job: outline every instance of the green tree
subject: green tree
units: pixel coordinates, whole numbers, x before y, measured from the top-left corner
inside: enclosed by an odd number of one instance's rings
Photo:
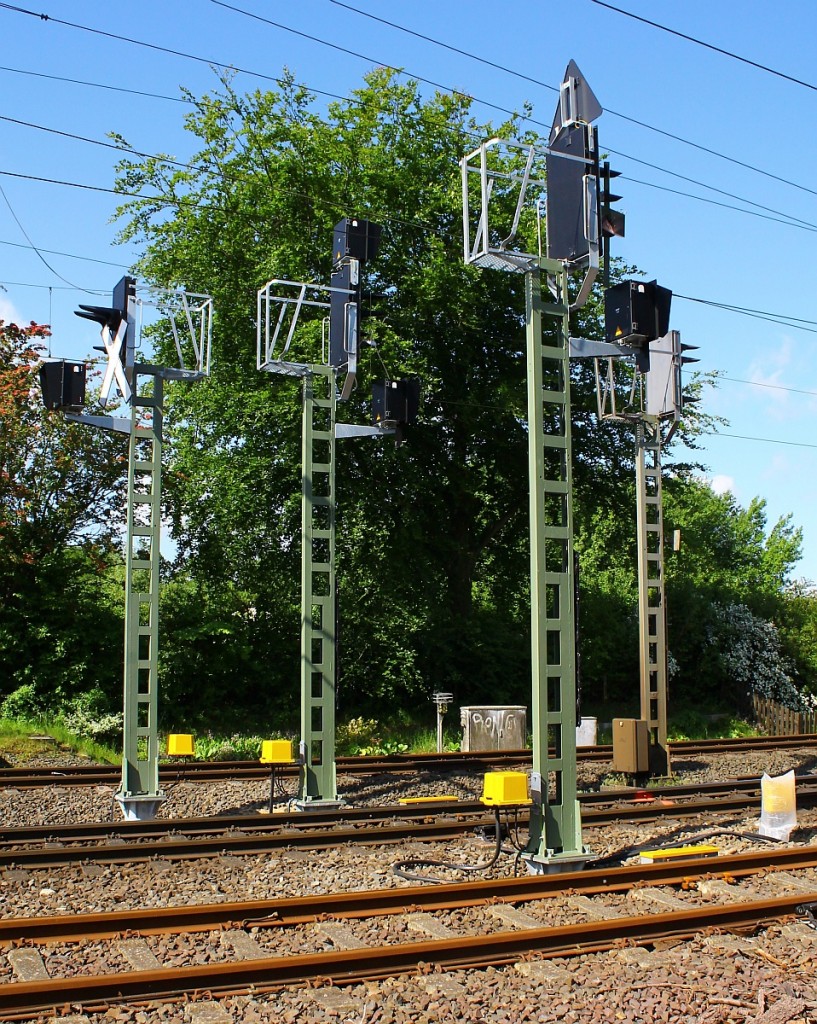
[[[462,95],[422,97],[417,86],[382,68],[369,74],[353,96],[317,111],[313,98],[286,75],[275,92],[236,93],[227,78],[213,94],[196,99],[186,124],[199,150],[185,168],[162,158],[122,159],[118,187],[145,197],[124,202],[122,237],[142,245],[141,273],[162,287],[184,283],[214,296],[216,312],[212,378],[194,388],[168,387],[167,509],[180,550],[165,621],[181,628],[167,655],[168,681],[190,709],[197,693],[234,692],[235,674],[227,652],[234,643],[242,675],[242,700],[259,707],[296,707],[300,563],[300,391],[298,382],[258,373],[255,361],[255,292],[270,278],[329,282],[332,227],[342,216],[359,215],[384,225],[380,253],[367,267],[369,363],[360,376],[415,374],[423,381],[422,415],[401,449],[370,441],[340,441],[338,449],[339,706],[360,714],[414,707],[435,688],[453,690],[456,700],[527,703],[529,698],[528,499],[523,275],[475,270],[462,260],[460,158],[482,138],[521,136],[517,120],[498,126],[477,122]],[[574,440],[577,546],[581,555],[583,649],[587,689],[598,697],[605,680],[618,700],[637,690],[637,624],[633,431],[598,419],[591,366],[573,368]],[[667,485],[667,526],[683,528],[688,545],[669,567],[670,646],[684,672],[700,671],[706,625],[714,604],[745,604],[756,617],[772,617],[799,549],[799,534],[784,520],[767,535],[762,501],[744,510],[706,489],[679,463]],[[320,324],[305,317],[288,358],[319,362]],[[599,294],[575,319],[576,334],[602,336]],[[365,423],[369,409],[364,384],[343,410],[344,418]],[[510,215],[516,197],[501,183],[491,201]],[[525,213],[519,229],[529,251],[534,250],[536,227]],[[517,157],[494,155],[499,170],[519,170]],[[185,662],[184,643],[198,654]],[[682,437],[694,446],[694,429]]]
[[[40,340],[48,335],[48,328],[33,324],[28,327],[0,323],[0,697],[22,685],[31,684],[44,706],[53,706],[78,691],[97,685],[109,693],[118,691],[121,678],[121,581],[117,575],[121,559],[115,544],[116,528],[121,525],[124,453],[121,440],[66,422],[61,415],[43,410],[37,380],[42,348]]]
[[[441,686],[478,698],[523,699],[527,685],[526,450],[521,276],[485,273],[464,266],[460,249],[461,193],[457,161],[470,145],[490,129],[470,119],[466,98],[438,95],[423,102],[414,83],[400,84],[391,72],[374,71],[351,100],[333,104],[324,117],[312,111],[310,97],[287,79],[278,92],[238,96],[226,81],[219,93],[198,100],[187,126],[202,142],[189,170],[175,169],[159,160],[123,161],[120,187],[157,197],[125,203],[125,236],[146,246],[141,271],[157,284],[180,280],[214,295],[218,321],[211,381],[192,390],[169,389],[170,461],[166,490],[173,527],[187,571],[215,587],[230,581],[284,636],[297,655],[299,591],[300,394],[298,384],[257,373],[254,356],[255,291],[266,279],[329,280],[332,227],[343,215],[358,214],[384,224],[383,244],[366,283],[376,297],[365,329],[379,347],[373,372],[415,373],[423,379],[423,424],[411,431],[404,450],[372,442],[340,442],[338,462],[341,703],[372,709],[393,706],[396,691],[406,700]],[[298,675],[290,658],[269,663],[255,650],[256,675],[287,701],[295,697]],[[303,359],[319,360],[308,328],[293,343]],[[362,388],[350,404],[349,418],[369,417]]]

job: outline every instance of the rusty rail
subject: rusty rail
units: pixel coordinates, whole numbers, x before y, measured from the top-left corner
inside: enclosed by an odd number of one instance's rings
[[[35,918],[0,919],[0,943],[48,943],[108,939],[132,932],[142,935],[205,931],[227,926],[277,928],[307,923],[326,918],[360,919],[421,910],[428,912],[463,908],[501,902],[513,904],[563,896],[568,891],[594,895],[627,891],[635,886],[680,885],[702,878],[719,877],[741,878],[770,871],[808,870],[817,867],[817,847],[789,847],[722,856],[716,859],[698,858],[675,863],[639,864],[566,873],[462,882],[433,886],[414,886],[239,902],[193,905],[88,914],[55,915]],[[807,901],[808,895],[802,893],[800,902]]]
[[[506,768],[530,764],[531,754],[529,750],[511,751],[486,751],[359,757],[339,757],[336,762],[340,774],[361,775],[397,772],[466,770],[495,765]],[[94,765],[35,771],[24,768],[0,768],[0,786],[24,788],[52,785],[118,785],[120,777],[120,769]],[[817,733],[799,735],[682,741],[671,744],[672,753],[676,756],[804,747],[817,747]],[[268,777],[269,770],[255,761],[229,761],[225,762],[195,762],[178,765],[161,765],[160,778],[165,785],[178,780],[187,781],[260,780]],[[579,749],[579,760],[609,761],[612,757],[612,746],[598,745]],[[282,776],[295,777],[299,768],[294,765],[281,769]]]
[[[4,985],[0,1020],[21,1019],[40,1013],[57,1013],[60,1007],[81,1005],[89,1012],[103,1009],[112,1002],[130,1002],[148,999],[171,999],[204,990],[215,996],[245,991],[268,992],[289,985],[301,985],[321,980],[341,985],[379,979],[416,970],[419,962],[447,969],[506,965],[533,954],[545,957],[565,957],[609,950],[624,941],[643,946],[662,938],[688,938],[707,928],[753,930],[797,913],[798,905],[817,898],[816,893],[662,913],[595,921],[589,923],[376,947],[189,967],[23,983]]]
[[[79,843],[62,847],[54,844],[17,847],[6,845],[0,848],[0,867],[53,868],[84,861],[116,864],[147,861],[157,856],[172,859],[191,859],[228,853],[258,855],[282,848],[321,849],[345,844],[366,845],[388,845],[406,841],[431,842],[447,841],[480,828],[493,829],[495,818],[476,803],[464,806],[452,804],[444,809],[427,806],[419,816],[421,820],[394,821],[389,813],[356,826],[344,820],[344,812],[331,812],[335,818],[313,821],[309,813],[281,825],[268,819],[252,818],[247,826],[252,832],[245,832],[223,824],[230,819],[209,819],[208,836],[187,838],[176,822],[168,821],[165,829],[154,837],[128,841],[122,822],[107,845]],[[635,803],[628,799],[608,807],[582,810],[582,823],[585,828],[598,827],[623,820],[649,822],[665,817],[713,816],[746,810],[760,805],[760,795],[756,786],[746,792],[679,803],[668,801]],[[798,783],[797,798],[799,807],[812,806],[817,802],[817,779],[802,779]],[[520,813],[517,824],[524,829],[528,822],[527,813]],[[399,819],[412,818],[400,808]],[[194,828],[199,829],[203,819],[198,819]]]
[[[111,839],[140,840],[165,835],[169,830],[190,837],[202,836],[238,829],[265,833],[287,827],[336,826],[341,823],[385,821],[391,819],[414,820],[466,815],[483,815],[486,811],[480,801],[456,800],[444,803],[394,804],[357,806],[351,805],[332,810],[278,811],[270,818],[257,813],[181,819],[164,817],[142,822],[115,821],[27,826],[6,829],[0,836],[0,850],[38,842],[70,843]],[[743,777],[724,781],[650,788],[648,795],[656,800],[695,797],[719,798],[732,795],[757,796],[760,792],[760,778]],[[602,805],[624,809],[633,801],[635,789],[624,787],[599,791],[578,793],[578,799],[584,809]],[[807,777],[798,780],[806,792],[809,786]]]

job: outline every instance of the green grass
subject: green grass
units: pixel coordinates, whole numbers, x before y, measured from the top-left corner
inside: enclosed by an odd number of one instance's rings
[[[23,761],[48,753],[48,746],[44,746],[43,742],[32,738],[38,736],[49,736],[55,741],[52,747],[56,752],[71,753],[86,757],[95,762],[114,764],[121,764],[121,755],[110,747],[71,733],[58,723],[47,721],[32,722],[0,719],[0,757],[4,753],[12,753],[17,761]]]

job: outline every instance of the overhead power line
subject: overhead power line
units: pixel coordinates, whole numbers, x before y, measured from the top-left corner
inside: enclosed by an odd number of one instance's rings
[[[61,274],[48,262],[40,249],[38,248],[29,235],[17,214],[1,184],[0,185],[0,193],[13,219],[37,256],[50,272],[66,284],[80,291],[87,291],[82,287],[75,284]]]
[[[0,65],[0,71],[40,78],[104,90],[108,90],[133,95],[192,105],[193,102],[182,97],[176,97],[108,84],[76,79],[35,71],[9,67]]]
[[[298,30],[263,16],[226,2],[222,0],[210,0],[211,3],[249,18],[323,45],[335,51],[347,54],[368,62],[377,64],[395,72],[407,73],[411,77],[437,88],[456,95],[465,96],[481,104],[511,117],[518,117],[549,132],[550,125],[532,117],[521,115],[517,112],[469,94],[465,94],[433,80],[403,70],[387,63],[335,43],[320,38],[312,34]],[[769,211],[787,219],[778,221],[782,223],[791,223],[796,226],[805,225],[808,230],[817,230],[817,225],[802,221],[798,218],[774,210]],[[676,194],[683,195],[706,202],[714,202],[709,200],[652,183],[639,181],[639,179],[627,178],[635,183],[646,185]],[[696,183],[706,188],[710,188],[719,193],[742,202],[747,202],[757,206],[761,205],[737,195],[725,191],[718,188],[700,183]],[[684,179],[684,176],[665,168],[661,168],[656,165],[650,165],[670,175]],[[530,79],[545,88],[558,92],[556,88],[545,83]],[[367,16],[375,17],[344,4],[342,6]],[[401,28],[396,23],[388,22],[392,27]],[[625,117],[625,115],[619,115],[613,110],[608,111],[617,116]],[[616,151],[607,147],[607,152],[616,153]],[[675,136],[670,136],[683,142],[687,141]],[[484,58],[474,57],[475,60],[482,61]],[[511,73],[517,74],[510,69],[503,68]],[[448,44],[439,43],[446,48]],[[742,211],[746,213],[751,213],[754,211]],[[422,37],[434,41],[430,37]],[[383,19],[375,18],[375,20],[382,21]],[[769,209],[764,206],[760,209]],[[625,156],[625,154],[616,154]]]
[[[786,327],[811,333],[817,333],[817,321],[793,317],[787,315],[767,312],[702,298],[688,296],[673,292],[673,298],[697,303],[754,318],[774,323]]]
[[[725,432],[715,431],[704,431],[708,436],[721,437],[725,437],[749,441],[798,447],[813,449],[817,449],[817,444],[802,442],[788,441],[786,440],[734,434]]]
[[[817,397],[817,391],[802,389],[792,388],[781,385],[777,385],[765,382],[753,381],[739,378],[735,378],[718,373],[717,380],[723,380],[761,388],[771,389],[791,393]]]
[[[118,263],[61,251],[52,250],[39,247],[39,251],[51,255],[56,255],[78,260],[93,262],[104,265],[127,269],[129,264]],[[34,249],[34,245],[28,245],[0,239],[0,244],[23,249]]]
[[[226,70],[232,70],[281,85],[280,78],[220,61],[142,40],[42,14],[9,3],[0,3],[0,8],[32,16],[64,26],[110,38],[133,45],[141,46],[156,51],[206,64]],[[766,217],[753,211],[714,202],[705,198],[649,182],[645,182],[632,178],[627,179],[639,184],[700,201],[708,202],[751,215],[757,216],[784,224],[791,224],[795,226],[804,226],[809,230],[817,230],[817,226],[800,220],[800,218],[767,208],[753,201],[702,182],[697,182],[673,171],[613,150],[607,150],[612,153],[647,165],[683,180],[687,180],[740,202],[756,206],[778,215],[780,219],[773,217]],[[223,2],[219,0],[210,0],[217,5],[315,42],[366,61],[388,67],[396,72],[405,73],[403,70],[383,63],[365,55],[292,28],[283,24]],[[555,87],[515,71],[502,65],[496,64],[429,37],[422,37],[443,47],[456,50],[478,61],[483,62],[552,91],[559,91]],[[608,109],[610,113],[676,140],[702,149],[706,148],[612,110]],[[517,112],[472,96],[467,97],[511,117],[517,116],[522,117]],[[374,16],[345,4],[340,4],[348,9],[383,22],[399,30],[417,34],[399,25]],[[418,76],[411,75],[418,80],[457,95],[466,95],[435,81]],[[304,86],[316,94],[322,95],[335,99],[355,102],[349,98]],[[549,131],[549,125],[530,117],[524,118],[531,123]],[[817,190],[811,190],[779,177],[780,181],[817,195]],[[764,174],[760,169],[740,161],[734,161],[749,169]],[[734,160],[713,150],[706,151],[729,160]],[[460,130],[467,135],[473,134],[450,125],[450,130]],[[101,145],[111,145],[106,143],[97,143]]]
[[[595,4],[680,38],[728,57],[785,80],[813,91],[817,91],[817,85],[811,83],[757,62],[728,50],[646,18],[601,0],[590,0]]]
[[[507,66],[492,61],[473,53],[451,45],[433,37],[417,32],[403,25],[376,15],[339,0],[329,0],[334,4],[374,21],[379,22],[397,30],[424,40],[449,51],[454,52],[480,63],[550,91],[559,92],[557,87]],[[801,183],[795,182],[733,157],[605,106],[605,111],[615,117],[701,151],[812,195],[817,195],[817,189],[813,189]]]

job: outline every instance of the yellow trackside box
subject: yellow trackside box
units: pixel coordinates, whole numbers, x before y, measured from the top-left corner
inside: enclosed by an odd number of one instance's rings
[[[667,863],[671,861],[704,857],[718,857],[720,848],[707,844],[681,847],[648,851],[642,851],[640,855],[640,863],[645,864]]]
[[[188,734],[172,734],[168,736],[168,745],[167,752],[169,756],[194,756],[194,747],[193,736]]]
[[[484,776],[484,787],[481,802],[489,806],[512,806],[529,805],[533,802],[528,796],[528,778],[526,773],[509,771],[487,772]]]
[[[266,740],[262,741],[262,747],[260,759],[261,763],[274,764],[290,763],[293,761],[292,752],[292,744],[290,740],[283,739],[281,740]]]

